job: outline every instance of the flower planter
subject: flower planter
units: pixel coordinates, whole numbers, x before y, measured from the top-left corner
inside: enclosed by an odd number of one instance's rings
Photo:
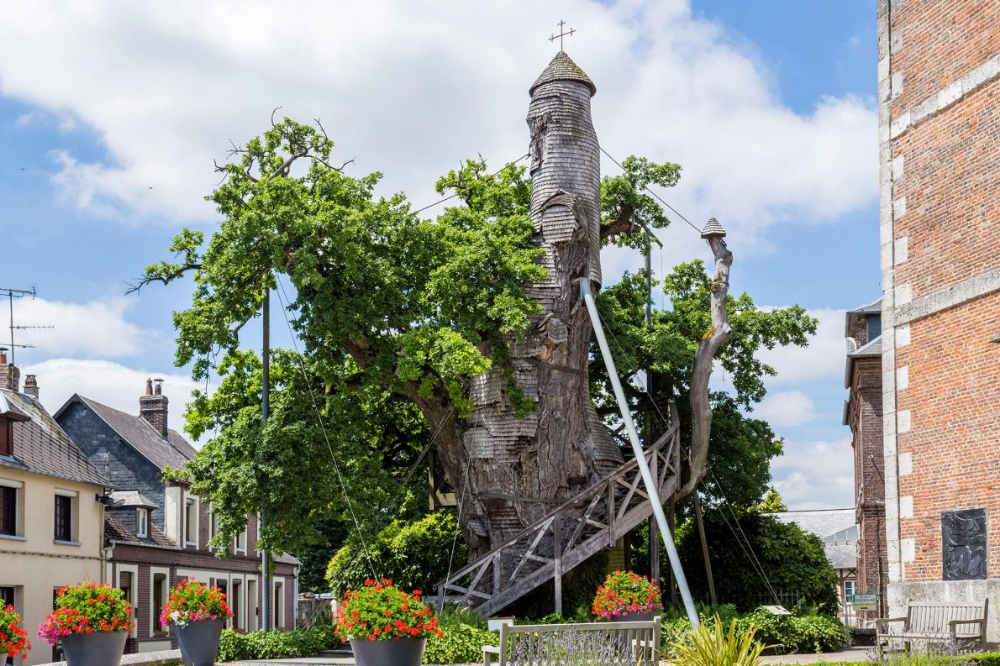
[[[620,622],[653,621],[659,614],[659,612],[654,610],[655,611],[628,611],[613,619],[613,621]]]
[[[124,631],[105,632],[101,631],[89,634],[72,634],[64,636],[61,640],[67,666],[119,666],[124,651],[128,633]]]
[[[174,625],[181,654],[185,666],[214,666],[219,646],[220,638],[224,625],[224,620],[204,620],[194,621],[184,626]]]
[[[392,640],[350,640],[351,647],[358,666],[420,666],[426,642],[426,638],[399,638]]]
[[[5,653],[0,653],[0,666],[4,666],[6,664],[7,658],[7,654]]]

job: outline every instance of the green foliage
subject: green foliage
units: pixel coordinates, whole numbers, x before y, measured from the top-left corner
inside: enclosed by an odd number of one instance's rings
[[[397,587],[388,578],[380,581],[368,580],[358,589],[344,592],[343,601],[337,609],[335,621],[335,634],[343,640],[393,640],[412,637],[420,638],[441,637],[437,619],[430,608],[421,599],[422,591],[406,592]]]
[[[670,163],[657,164],[645,158],[630,156],[623,160],[624,173],[617,175],[603,177],[601,184],[601,202],[602,224],[610,225],[619,220],[626,220],[631,225],[630,232],[618,233],[604,239],[617,245],[641,249],[648,245],[646,231],[667,227],[670,222],[661,206],[645,189],[649,184],[667,188],[676,185],[680,178],[681,166]]]
[[[742,625],[756,627],[761,640],[774,647],[775,651],[788,653],[793,652],[806,653],[829,652],[840,650],[849,645],[849,632],[838,618],[822,615],[775,615],[764,609],[759,609],[739,619]]]
[[[221,662],[262,659],[294,658],[314,656],[325,650],[332,649],[341,643],[335,638],[331,627],[323,625],[305,629],[299,629],[289,632],[278,631],[241,633],[228,629],[222,631],[217,660]]]
[[[369,554],[377,572],[405,589],[429,590],[447,575],[448,566],[458,527],[454,512],[444,510],[428,514],[417,521],[395,520],[367,544]],[[359,541],[352,537],[332,558],[327,569],[326,579],[332,592],[339,595],[346,590],[360,589],[372,573]],[[467,556],[465,542],[459,538],[455,556],[457,562],[464,562]]]
[[[767,647],[757,639],[757,629],[752,625],[743,625],[734,619],[726,626],[717,615],[711,623],[701,623],[697,628],[691,629],[685,639],[672,644],[673,662],[680,666],[758,666],[762,664],[761,655]]]
[[[756,510],[762,513],[778,513],[788,511],[788,508],[777,489],[772,485],[757,506]]]
[[[725,601],[733,603],[741,610],[748,611],[756,607],[769,590],[746,555],[747,544],[738,541],[734,533],[745,535],[774,590],[786,593],[798,593],[801,604],[818,607],[823,614],[835,614],[838,607],[837,587],[838,577],[826,557],[822,541],[814,535],[805,532],[795,525],[782,523],[773,517],[749,512],[738,518],[740,532],[732,515],[726,516],[723,508],[705,514],[705,527],[715,581],[725,581],[721,588]],[[707,582],[697,530],[691,529],[682,533],[678,550],[693,593],[698,599],[707,596]]]
[[[484,620],[472,612],[446,608],[439,617],[439,629],[443,632],[443,636],[429,638],[426,644],[423,663],[434,664],[477,663],[482,660],[482,646],[487,645],[499,645],[499,633],[489,631]]]

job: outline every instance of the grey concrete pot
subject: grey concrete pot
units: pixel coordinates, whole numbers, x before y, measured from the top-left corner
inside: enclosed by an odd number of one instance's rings
[[[62,637],[61,641],[67,666],[119,666],[128,636],[128,632],[122,631],[113,632],[97,632],[90,634],[73,634]]]
[[[222,630],[225,624],[224,620],[205,620],[192,622],[186,626],[174,625],[182,658],[186,666],[214,666],[218,650]]]
[[[358,666],[420,666],[426,642],[426,638],[400,638],[393,640],[351,640],[350,644]]]

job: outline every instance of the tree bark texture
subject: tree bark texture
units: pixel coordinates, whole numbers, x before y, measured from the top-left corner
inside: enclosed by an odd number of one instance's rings
[[[475,407],[469,422],[454,424],[461,434],[461,451],[441,458],[460,497],[467,496],[460,518],[474,558],[541,518],[554,506],[553,500],[577,493],[623,463],[620,451],[593,408],[589,393],[588,358],[592,328],[579,295],[578,277],[589,277],[595,294],[600,286],[600,193],[599,146],[591,118],[590,99],[595,90],[588,77],[561,51],[532,87],[527,121],[530,132],[531,218],[534,224],[534,241],[544,252],[545,279],[529,286],[529,294],[541,304],[541,312],[533,317],[527,333],[511,347],[515,380],[527,396],[537,402],[537,410],[525,417],[515,416],[500,369],[473,380],[471,394]]]
[[[707,233],[710,227],[706,227],[706,231],[703,235],[712,249],[715,260],[715,273],[711,287],[711,327],[699,345],[695,357],[690,388],[690,403],[692,410],[692,432],[690,456],[685,480],[675,499],[691,494],[705,475],[712,421],[712,411],[709,398],[709,383],[716,354],[732,338],[732,332],[728,319],[728,300],[729,278],[733,257],[724,240],[724,232],[718,227],[718,233]],[[708,225],[714,224],[719,225],[713,220]]]

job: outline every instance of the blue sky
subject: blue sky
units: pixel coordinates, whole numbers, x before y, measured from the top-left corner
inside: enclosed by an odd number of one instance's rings
[[[263,129],[273,106],[306,120],[319,116],[359,171],[384,170],[384,192],[406,190],[417,204],[433,201],[433,179],[464,157],[480,153],[498,163],[524,153],[527,87],[554,53],[546,38],[561,16],[578,29],[565,48],[597,83],[593,117],[603,146],[620,158],[631,152],[683,164],[682,184],[662,195],[697,223],[714,214],[726,225],[736,257],[732,289],[749,292],[762,306],[804,305],[821,318],[821,332],[808,351],[779,351],[769,356],[782,372],[769,386],[772,396],[759,410],[788,441],[786,456],[775,465],[775,479],[794,508],[849,506],[853,498],[849,434],[840,421],[843,398],[843,311],[879,296],[874,0],[849,2],[631,0],[609,4],[578,0],[555,1],[525,22],[522,3],[443,3],[417,15],[406,3],[384,0],[350,8],[303,0],[298,14],[270,13],[259,5],[219,2],[209,9],[192,0],[168,8],[128,2],[76,3],[71,10],[45,2],[23,3],[0,20],[0,212],[5,252],[0,287],[38,287],[37,301],[15,303],[15,324],[55,324],[55,329],[20,332],[21,342],[39,345],[16,353],[21,370],[38,373],[44,402],[53,410],[75,390],[133,412],[146,375],[166,376],[175,427],[191,384],[173,362],[171,311],[185,306],[188,287],[152,288],[137,296],[124,296],[126,284],[161,257],[172,235],[185,225],[211,231],[215,215],[202,199],[215,181],[211,159],[224,159],[229,140],[242,141]],[[666,249],[653,266],[710,255],[691,229],[679,222],[661,235]],[[612,251],[605,258],[605,274],[641,266],[637,256]]]

